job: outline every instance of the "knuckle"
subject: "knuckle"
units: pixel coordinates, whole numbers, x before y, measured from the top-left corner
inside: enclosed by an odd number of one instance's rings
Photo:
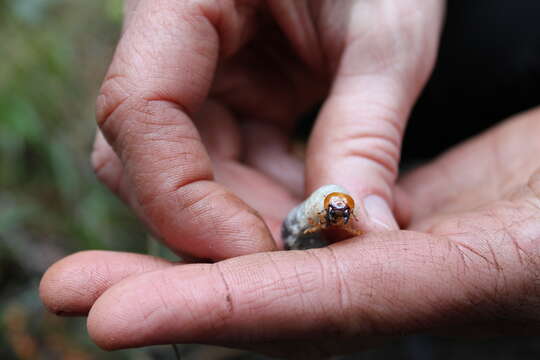
[[[353,326],[354,322],[350,312],[352,302],[350,289],[339,260],[338,255],[332,247],[329,247],[318,250],[320,251],[312,250],[308,251],[316,260],[319,264],[320,268],[321,290],[329,293],[329,303],[322,305],[329,308],[324,312],[326,318],[325,331],[333,336],[339,336],[353,332]]]
[[[98,125],[103,129],[108,121],[114,113],[128,100],[131,95],[128,89],[127,83],[128,79],[124,76],[116,74],[111,74],[105,79],[101,87],[100,92],[96,101],[96,118]]]
[[[221,320],[223,324],[227,324],[229,320],[233,318],[236,310],[236,298],[233,293],[233,288],[230,284],[230,280],[227,279],[226,273],[222,267],[222,263],[219,262],[212,265],[212,267],[215,271],[223,289],[224,301],[219,302],[225,306],[221,306],[218,310],[218,316]]]
[[[358,137],[351,139],[343,144],[343,157],[348,158],[361,159],[366,160],[380,168],[382,172],[387,173],[392,178],[398,173],[399,149],[394,146],[388,139],[375,134],[371,134],[362,137]]]
[[[368,120],[356,120],[339,124],[340,129],[330,134],[329,141],[334,144],[339,144],[335,151],[340,155],[340,157],[366,160],[374,164],[384,172],[393,177],[397,174],[400,155],[401,139],[403,129],[396,110],[381,104],[372,104],[365,107],[360,114],[355,117]]]
[[[258,214],[239,198],[232,193],[220,187],[213,187],[197,197],[194,201],[185,204],[182,211],[187,213],[194,214],[198,218],[204,218],[216,238],[229,238],[234,240],[227,244],[228,251],[235,254],[249,254],[258,251],[257,244],[252,239],[260,239],[268,236],[268,231],[265,224]],[[183,187],[178,190],[184,192],[189,190]],[[220,214],[214,213],[214,209],[220,209]],[[199,187],[195,183],[192,187]]]

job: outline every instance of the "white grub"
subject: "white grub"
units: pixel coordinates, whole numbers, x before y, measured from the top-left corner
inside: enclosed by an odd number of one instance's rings
[[[328,245],[328,242],[323,231],[327,227],[340,227],[354,234],[359,233],[351,227],[349,221],[349,216],[354,219],[354,201],[346,189],[337,185],[325,185],[316,190],[302,203],[290,211],[283,224],[282,229],[282,236],[284,243],[286,249],[293,249],[297,250],[322,247]],[[333,204],[336,200],[339,205],[345,206],[343,208],[333,209],[339,212],[335,217],[329,216],[329,202]],[[344,209],[349,209],[349,211],[343,212]]]

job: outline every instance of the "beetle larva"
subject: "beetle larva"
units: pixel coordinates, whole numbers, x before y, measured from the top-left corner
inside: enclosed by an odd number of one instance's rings
[[[359,231],[355,229],[351,226],[351,218],[354,218],[354,201],[346,189],[337,185],[325,185],[315,191],[302,203],[290,211],[283,224],[282,229],[282,236],[286,249],[305,249],[321,247],[329,245],[323,230],[329,228],[336,228],[345,230],[350,233],[359,235]]]

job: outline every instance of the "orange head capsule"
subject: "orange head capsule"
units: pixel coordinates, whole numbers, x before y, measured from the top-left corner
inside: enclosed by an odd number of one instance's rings
[[[347,224],[350,218],[353,213],[355,204],[351,196],[343,193],[338,192],[334,192],[327,195],[324,200],[325,217],[325,221],[327,225],[342,225]]]

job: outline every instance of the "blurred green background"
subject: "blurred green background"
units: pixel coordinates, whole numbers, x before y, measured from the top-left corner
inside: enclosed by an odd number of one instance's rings
[[[93,102],[117,38],[121,21],[121,1],[0,0],[0,359],[63,359],[126,358],[143,359],[152,358],[147,351],[128,351],[110,354],[101,351],[91,343],[87,336],[84,321],[77,319],[61,319],[45,312],[37,296],[37,288],[40,277],[48,265],[68,253],[89,248],[143,251],[146,246],[145,233],[127,209],[98,184],[89,165],[89,156],[95,124]]]

